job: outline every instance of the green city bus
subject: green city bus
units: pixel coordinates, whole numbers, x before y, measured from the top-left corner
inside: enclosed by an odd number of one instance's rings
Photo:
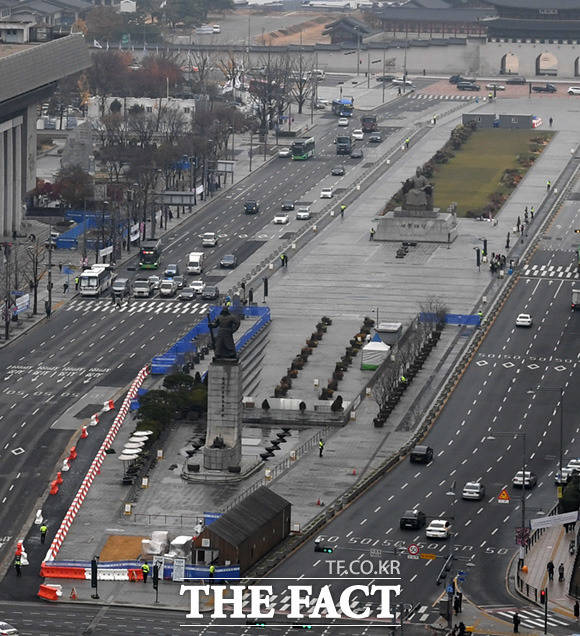
[[[292,160],[305,160],[313,156],[315,147],[315,142],[314,138],[310,137],[311,138],[296,139],[292,144],[291,150],[292,152]]]

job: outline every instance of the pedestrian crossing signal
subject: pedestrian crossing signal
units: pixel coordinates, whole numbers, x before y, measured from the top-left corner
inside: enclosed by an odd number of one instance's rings
[[[315,542],[315,552],[321,552],[330,554],[333,552],[333,548],[331,547],[321,545],[317,542]]]
[[[545,604],[546,600],[546,590],[544,589],[543,588],[540,592],[540,602],[543,606]]]
[[[312,629],[312,625],[295,625],[294,624],[293,629],[303,629],[310,630]]]
[[[252,625],[261,627],[265,627],[266,625],[266,623],[255,619],[246,619],[246,624],[248,625]]]

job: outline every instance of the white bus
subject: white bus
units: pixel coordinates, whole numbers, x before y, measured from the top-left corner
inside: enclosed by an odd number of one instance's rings
[[[80,294],[83,296],[90,296],[97,297],[111,287],[113,277],[108,264],[94,264],[91,269],[83,271],[80,277]]]

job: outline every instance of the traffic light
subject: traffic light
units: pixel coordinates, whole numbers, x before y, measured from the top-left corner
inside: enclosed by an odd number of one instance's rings
[[[152,581],[153,589],[158,590],[159,582],[159,568],[158,564],[153,565],[153,570]]]
[[[95,558],[94,557],[91,561],[91,588],[97,588],[97,562]]]
[[[297,624],[293,625],[292,629],[301,629],[310,630],[312,629],[312,625],[308,625]]]
[[[540,602],[543,606],[545,604],[546,600],[546,590],[544,587],[540,592]]]
[[[483,239],[483,255],[486,256],[487,256],[487,239]]]
[[[476,263],[478,267],[480,267],[481,261],[481,257],[480,248],[476,248]]]

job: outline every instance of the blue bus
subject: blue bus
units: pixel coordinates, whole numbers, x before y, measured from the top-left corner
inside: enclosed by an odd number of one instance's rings
[[[332,112],[336,115],[340,117],[352,117],[354,110],[354,97],[344,97],[342,98],[333,100],[332,105]]]

